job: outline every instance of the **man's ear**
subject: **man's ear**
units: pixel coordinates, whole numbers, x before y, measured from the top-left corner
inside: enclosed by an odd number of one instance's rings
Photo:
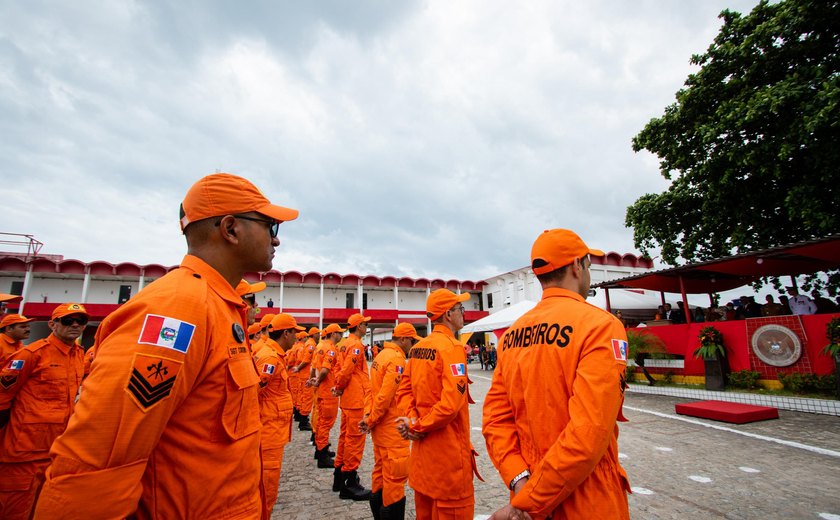
[[[223,239],[234,244],[238,244],[237,231],[237,219],[231,215],[226,215],[221,219],[219,226],[220,232]]]

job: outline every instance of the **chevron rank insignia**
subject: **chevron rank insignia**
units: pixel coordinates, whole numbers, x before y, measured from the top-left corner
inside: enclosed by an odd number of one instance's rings
[[[142,411],[146,412],[159,402],[169,396],[183,363],[179,361],[164,357],[137,353],[135,357],[134,364],[126,391],[131,395]]]

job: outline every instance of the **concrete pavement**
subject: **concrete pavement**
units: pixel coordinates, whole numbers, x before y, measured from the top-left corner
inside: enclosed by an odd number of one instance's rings
[[[780,420],[737,425],[675,415],[674,404],[688,400],[662,396],[627,393],[624,413],[630,421],[621,425],[619,444],[622,464],[627,471],[635,493],[629,497],[631,516],[637,519],[745,519],[790,518],[840,520],[840,418],[780,410]],[[272,519],[371,519],[369,503],[341,500],[331,491],[332,471],[316,468],[308,433],[294,429],[292,442],[286,447],[278,501]],[[479,453],[478,467],[486,482],[475,480],[476,518],[484,518],[508,502],[508,491],[489,460],[481,431],[481,408],[492,374],[473,364],[469,368],[473,384],[469,390],[477,404],[471,407],[472,442]],[[368,437],[360,473],[364,486],[369,487],[373,461],[371,441]],[[406,518],[415,518],[411,490],[407,488],[408,500]],[[337,441],[338,421],[331,435],[333,445]]]

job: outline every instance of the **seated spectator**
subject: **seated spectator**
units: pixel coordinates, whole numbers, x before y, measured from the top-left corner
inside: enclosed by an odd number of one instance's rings
[[[701,323],[706,321],[706,316],[707,314],[702,307],[698,306],[694,310],[692,314],[692,320],[696,323]]]

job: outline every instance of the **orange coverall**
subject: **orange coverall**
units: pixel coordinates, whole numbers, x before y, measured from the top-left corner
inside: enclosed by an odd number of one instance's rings
[[[335,387],[342,392],[340,399],[341,416],[340,433],[340,439],[335,459],[335,468],[342,468],[346,472],[357,470],[361,462],[365,444],[366,436],[359,428],[359,424],[364,415],[365,404],[370,398],[370,382],[365,354],[365,346],[356,335],[352,334],[341,344],[344,350],[340,368],[337,372],[335,380]]]
[[[474,515],[474,498],[473,475],[475,471],[475,452],[470,441],[468,377],[466,371],[466,358],[462,344],[456,340],[449,328],[436,324],[431,334],[417,343],[410,351],[407,366],[397,391],[397,403],[410,419],[417,419],[410,431],[426,434],[424,438],[413,442],[409,459],[409,484],[415,491],[415,506],[418,518],[457,518],[472,519]]]
[[[626,474],[619,464],[617,442],[618,434],[617,419],[621,419],[626,361],[626,332],[620,321],[608,313],[585,302],[581,296],[565,289],[548,288],[535,308],[516,321],[500,340],[498,364],[483,408],[483,430],[489,455],[506,484],[527,468],[532,474],[525,486],[510,503],[537,518],[596,518],[629,519],[626,492],[630,490]]]
[[[305,382],[309,377],[311,369],[313,365],[313,355],[316,348],[316,344],[314,339],[310,338],[304,343],[304,347],[298,358],[298,363],[305,362],[306,364],[299,373],[301,380],[301,392],[299,405],[298,409],[301,415],[309,416],[312,411],[315,389],[311,388],[305,386]]]
[[[399,435],[395,427],[395,420],[404,414],[398,409],[395,397],[406,363],[405,355],[398,345],[391,342],[385,342],[383,348],[372,362],[370,380],[372,398],[367,408],[367,423],[371,430],[371,435],[374,446],[374,467],[372,475],[372,492],[382,490],[382,505],[387,506],[401,500],[405,495],[405,484],[408,479],[408,460],[410,443]]]
[[[230,284],[215,270],[197,257],[186,255],[180,267],[152,283],[110,315],[101,324],[95,362],[65,433],[54,442],[51,451],[52,460],[35,511],[35,518],[49,520],[68,518],[151,518],[260,519],[263,507],[261,496],[260,426],[257,373],[245,339],[246,305]]]
[[[74,409],[75,401],[83,376],[83,350],[74,344],[69,346],[50,333],[47,338],[33,342],[11,356],[0,373],[0,410],[10,410],[9,422],[0,432],[0,519],[28,519],[31,513],[36,489],[36,475],[49,465],[49,449],[54,440],[63,432]]]
[[[291,433],[293,409],[292,397],[288,386],[289,375],[287,371],[284,353],[277,343],[269,337],[256,354],[256,365],[261,378],[259,395],[260,417],[262,424],[261,435],[262,441],[263,483],[265,490],[265,511],[269,516],[277,500],[284,448],[291,439]]]
[[[23,347],[22,342],[13,340],[13,339],[4,333],[0,333],[0,367],[5,367],[5,361],[9,359],[12,355]]]
[[[292,397],[294,409],[295,408],[299,410],[301,386],[302,384],[299,373],[294,373],[288,372],[289,369],[299,364],[299,357],[303,345],[303,341],[297,341],[290,350],[286,352],[286,365],[289,377],[289,387]]]
[[[335,422],[338,410],[338,398],[332,395],[331,390],[335,385],[335,368],[337,363],[338,353],[332,341],[324,339],[320,342],[313,358],[313,364],[316,368],[316,374],[326,367],[328,371],[326,376],[317,388],[317,424],[315,435],[316,449],[321,450],[327,446],[331,429]]]

